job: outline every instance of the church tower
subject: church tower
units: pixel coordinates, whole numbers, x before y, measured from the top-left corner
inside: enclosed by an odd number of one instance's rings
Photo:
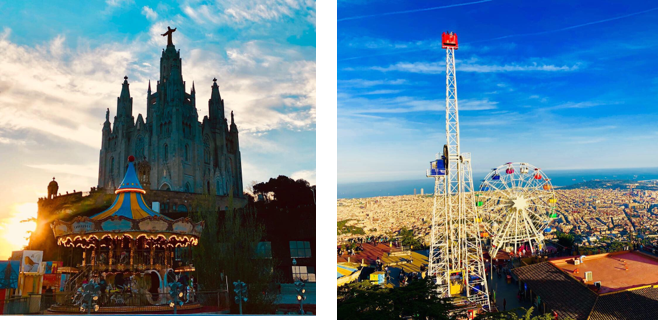
[[[138,175],[142,184],[156,190],[168,190],[192,193],[206,193],[227,196],[229,191],[233,190],[234,196],[242,197],[242,171],[238,140],[238,131],[232,115],[230,128],[225,117],[224,102],[220,94],[217,79],[213,79],[211,94],[208,104],[209,117],[203,118],[203,123],[199,123],[196,105],[196,92],[193,82],[190,93],[186,93],[186,85],[182,72],[182,60],[172,41],[171,36],[176,29],[170,29],[162,36],[168,36],[168,45],[162,52],[160,63],[160,76],[153,93],[150,81],[147,92],[147,111],[146,122],[139,114],[136,124],[132,115],[132,101],[126,76],[118,99],[114,127],[110,130],[109,109],[103,129],[103,140],[100,154],[99,187],[112,189],[117,187],[117,179],[125,173],[125,160],[130,154],[136,157]]]

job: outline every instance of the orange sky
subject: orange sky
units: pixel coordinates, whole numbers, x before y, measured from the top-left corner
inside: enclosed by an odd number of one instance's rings
[[[28,240],[24,238],[28,236],[27,231],[33,230],[37,227],[35,222],[25,222],[21,223],[20,221],[25,220],[32,217],[36,218],[38,208],[36,203],[21,203],[12,206],[7,217],[0,220],[0,260],[7,260],[11,255],[11,251],[22,250],[24,246],[28,244]]]

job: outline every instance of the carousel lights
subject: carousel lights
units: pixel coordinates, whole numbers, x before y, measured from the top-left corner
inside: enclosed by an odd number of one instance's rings
[[[118,194],[128,192],[135,192],[139,193],[146,194],[146,191],[142,189],[136,188],[126,188],[122,189],[117,189],[115,192],[115,194]]]

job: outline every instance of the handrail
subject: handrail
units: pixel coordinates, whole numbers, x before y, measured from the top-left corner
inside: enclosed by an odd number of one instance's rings
[[[77,283],[81,276],[85,275],[86,277],[91,270],[89,266],[84,266],[78,273],[70,278],[65,285],[65,291],[74,291],[75,287],[77,287]]]

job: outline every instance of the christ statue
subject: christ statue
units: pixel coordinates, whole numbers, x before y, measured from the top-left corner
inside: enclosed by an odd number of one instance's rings
[[[168,44],[166,45],[173,45],[172,40],[172,35],[176,30],[176,28],[172,29],[168,26],[168,31],[161,35],[163,36],[167,36],[168,38]]]

